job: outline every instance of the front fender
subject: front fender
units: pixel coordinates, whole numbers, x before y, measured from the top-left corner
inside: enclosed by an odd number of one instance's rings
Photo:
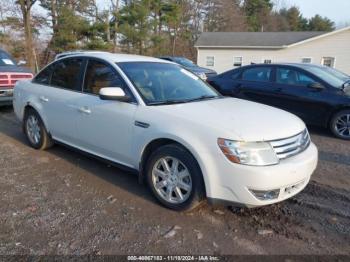
[[[215,175],[209,174],[210,166],[213,162],[213,158],[211,158],[211,154],[209,152],[209,148],[206,147],[205,144],[198,139],[194,138],[188,140],[182,137],[169,133],[159,133],[155,134],[150,132],[149,136],[141,138],[136,134],[135,139],[140,141],[134,141],[133,151],[133,155],[137,156],[137,164],[135,161],[134,166],[139,166],[140,176],[140,180],[142,180],[142,173],[141,166],[142,158],[146,148],[154,141],[161,139],[171,140],[182,145],[184,147],[192,154],[197,161],[202,173],[205,186],[206,193],[210,196],[212,191],[212,183],[215,183]],[[139,140],[142,139],[142,142]]]

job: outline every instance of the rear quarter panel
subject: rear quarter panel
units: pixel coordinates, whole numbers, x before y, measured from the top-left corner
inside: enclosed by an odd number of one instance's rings
[[[14,99],[13,103],[14,111],[17,117],[20,121],[23,121],[25,107],[28,105],[32,107],[38,112],[45,124],[45,126],[47,121],[46,121],[42,106],[39,99],[40,95],[41,86],[36,84],[29,80],[25,80],[21,81],[18,81],[15,86],[14,91]]]

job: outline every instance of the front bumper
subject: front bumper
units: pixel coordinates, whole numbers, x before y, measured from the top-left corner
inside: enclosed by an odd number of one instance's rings
[[[312,174],[317,167],[318,157],[318,150],[312,142],[309,147],[303,152],[288,159],[282,160],[278,165],[258,167],[241,165],[232,163],[223,156],[217,159],[218,162],[215,166],[215,175],[212,179],[210,188],[207,191],[207,196],[211,203],[233,203],[233,205],[241,205],[251,207],[263,206],[279,202],[289,198],[297,194],[304,189],[310,180]],[[260,200],[252,194],[251,190],[262,191],[278,190],[279,194],[277,198],[269,200]]]
[[[13,89],[0,89],[0,105],[11,105],[13,100]]]

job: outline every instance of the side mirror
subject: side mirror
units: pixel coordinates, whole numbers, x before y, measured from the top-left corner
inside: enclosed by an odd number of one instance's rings
[[[322,84],[315,82],[311,83],[308,85],[309,88],[317,90],[321,90],[325,88]]]
[[[109,100],[126,102],[130,101],[130,97],[127,96],[123,90],[119,87],[108,87],[104,88],[101,88],[99,92],[99,96],[101,100]]]
[[[23,60],[19,60],[21,61],[18,61],[17,65],[20,66],[28,64],[27,63],[27,62]]]
[[[350,90],[350,81],[346,82],[343,84],[343,90],[346,91]]]

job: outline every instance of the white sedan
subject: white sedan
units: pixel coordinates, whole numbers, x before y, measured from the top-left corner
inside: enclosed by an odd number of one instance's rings
[[[17,84],[14,91],[14,108],[17,116],[23,123],[23,128],[30,145],[37,149],[47,149],[56,142],[65,144],[138,173],[140,181],[146,181],[155,197],[166,207],[177,210],[187,210],[193,208],[206,198],[211,203],[223,203],[227,205],[239,205],[254,207],[276,203],[293,196],[302,190],[308,183],[317,163],[318,153],[303,122],[292,114],[264,105],[237,99],[223,97],[198,77],[180,66],[166,61],[148,57],[100,52],[88,53],[81,52],[63,57],[48,65],[31,81],[22,81]]]

